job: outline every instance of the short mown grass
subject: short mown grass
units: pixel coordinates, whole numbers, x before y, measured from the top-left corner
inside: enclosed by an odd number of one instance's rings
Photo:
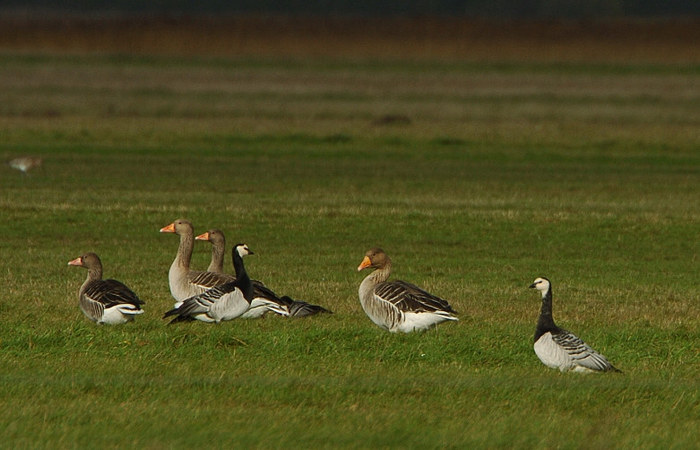
[[[398,447],[555,447],[684,448],[696,445],[699,422],[700,323],[698,253],[700,162],[700,69],[694,68],[591,66],[476,65],[324,62],[142,58],[71,56],[1,55],[0,155],[7,159],[24,153],[44,156],[44,167],[25,176],[3,167],[0,179],[2,301],[0,305],[0,438],[15,447]],[[160,317],[172,305],[166,275],[177,248],[177,238],[157,231],[180,216],[191,219],[198,233],[215,226],[224,230],[230,244],[244,240],[257,254],[245,259],[249,273],[280,293],[323,305],[336,313],[300,320],[273,317],[214,325],[191,323],[168,326]],[[414,282],[450,300],[461,319],[421,334],[395,335],[376,328],[362,312],[356,292],[363,275],[355,270],[367,248],[380,245],[393,258],[395,276]],[[540,298],[526,287],[539,275],[553,280],[555,319],[603,353],[625,373],[588,376],[558,373],[541,365],[531,347]],[[86,272],[66,264],[88,250],[100,254],[107,275],[129,284],[146,302],[146,314],[121,327],[99,327],[87,321],[77,307],[77,293]],[[197,242],[192,266],[206,268],[210,248]],[[381,122],[389,114],[403,120]]]

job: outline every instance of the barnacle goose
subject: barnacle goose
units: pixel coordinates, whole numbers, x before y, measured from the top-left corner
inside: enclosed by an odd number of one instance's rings
[[[237,244],[232,250],[233,264],[236,275],[236,279],[212,288],[202,293],[189,298],[182,302],[181,306],[172,309],[164,314],[163,318],[175,316],[171,323],[190,319],[195,319],[205,322],[213,322],[218,323],[222,321],[232,320],[239,317],[247,311],[253,298],[253,286],[243,264],[243,256],[253,254],[246,244]]]
[[[288,317],[303,317],[317,314],[321,312],[330,313],[330,311],[320,306],[311,304],[306,302],[292,299],[288,296],[279,297],[259,280],[252,280],[255,292],[255,296],[248,311],[241,316],[243,318],[257,318],[262,316],[269,311]],[[204,233],[195,237],[195,240],[209,241],[212,245],[212,256],[208,271],[219,273],[223,273],[223,262],[225,250],[225,235],[220,229],[211,229]]]
[[[604,372],[609,371],[620,372],[602,355],[593,349],[574,334],[555,325],[552,315],[552,292],[551,283],[547,278],[539,277],[529,287],[540,291],[542,295],[542,305],[534,337],[534,351],[542,362],[548,367],[558,369],[562,372],[570,371],[581,372]]]

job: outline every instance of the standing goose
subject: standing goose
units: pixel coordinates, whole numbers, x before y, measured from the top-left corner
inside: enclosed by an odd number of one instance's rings
[[[98,256],[94,253],[88,253],[68,262],[68,265],[84,267],[88,270],[88,276],[79,291],[79,304],[82,311],[90,320],[99,324],[121,324],[133,320],[135,315],[143,314],[144,310],[140,308],[144,303],[136,294],[121,282],[112,279],[102,280],[102,265]]]
[[[376,269],[367,276],[360,285],[359,290],[360,302],[365,312],[375,324],[392,332],[402,331],[406,333],[414,331],[427,329],[434,325],[447,320],[457,320],[456,313],[447,301],[431,294],[412,284],[402,281],[386,282],[391,272],[391,260],[381,248],[375,248],[368,251],[357,270],[360,271],[368,267]]]
[[[268,310],[284,316],[302,317],[316,314],[320,312],[331,312],[320,306],[310,304],[306,302],[294,300],[287,296],[280,298],[270,289],[265,286],[261,281],[253,280],[253,285],[255,292],[255,297],[251,304],[250,308],[241,318],[257,318],[263,316]],[[222,231],[218,229],[213,229],[195,237],[196,240],[200,240],[209,241],[212,245],[212,258],[208,270],[212,272],[223,273],[223,262],[225,250],[225,237]]]
[[[577,372],[604,372],[609,371],[620,372],[604,356],[597,352],[572,333],[555,325],[552,315],[552,290],[550,281],[545,277],[536,278],[529,287],[539,290],[542,295],[542,305],[534,337],[534,351],[542,362],[548,367],[558,369],[562,372],[571,370]]]
[[[236,279],[212,288],[203,293],[189,298],[183,301],[181,306],[173,309],[165,313],[164,317],[177,316],[170,322],[173,323],[182,320],[195,319],[205,322],[213,322],[218,323],[222,321],[232,320],[240,316],[248,310],[254,295],[252,283],[244,267],[243,256],[253,254],[246,244],[237,244],[232,250],[233,265],[236,275]]]
[[[234,280],[232,276],[226,274],[207,271],[198,271],[190,270],[190,264],[194,246],[194,230],[192,225],[188,220],[179,219],[164,227],[159,232],[177,234],[181,238],[176,256],[169,270],[169,285],[172,296],[176,300],[175,307],[179,307],[184,300],[202,293],[211,288]]]

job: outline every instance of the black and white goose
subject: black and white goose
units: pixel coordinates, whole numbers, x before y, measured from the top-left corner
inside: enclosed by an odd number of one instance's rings
[[[542,295],[542,304],[534,338],[534,351],[542,362],[548,367],[558,369],[562,372],[570,371],[579,372],[602,372],[611,371],[620,372],[604,356],[597,352],[572,333],[555,325],[552,315],[552,290],[550,281],[545,277],[536,278],[529,287],[540,291]]]
[[[279,299],[282,301],[286,308],[290,317],[305,317],[322,313],[332,314],[333,312],[319,305],[311,304],[304,301],[296,300],[293,299],[288,296],[284,296]]]
[[[178,250],[168,274],[170,291],[176,302],[175,307],[179,307],[184,300],[196,295],[200,294],[213,287],[232,281],[234,278],[230,275],[208,271],[197,271],[189,269],[194,246],[194,229],[191,223],[184,219],[179,219],[160,229],[161,233],[176,233],[180,238]]]
[[[391,260],[381,248],[375,248],[368,251],[357,270],[360,271],[366,268],[376,268],[360,283],[359,292],[360,303],[368,317],[377,325],[392,332],[400,331],[405,333],[427,329],[434,325],[447,320],[457,320],[456,313],[446,300],[429,293],[414,285],[403,281],[386,282],[391,272]]]
[[[91,320],[99,324],[121,324],[133,320],[135,316],[145,312],[141,307],[144,303],[134,292],[121,282],[112,279],[102,280],[103,271],[101,261],[96,253],[87,253],[68,262],[68,265],[83,267],[89,271],[87,276],[78,293],[80,309]]]
[[[306,302],[294,300],[287,296],[280,297],[260,281],[256,280],[252,280],[255,293],[255,297],[251,303],[251,306],[247,312],[243,314],[242,318],[259,318],[269,311],[273,312],[280,315],[290,317],[302,317],[316,314],[322,312],[331,313],[326,309],[317,305],[313,305]],[[225,235],[220,229],[213,229],[195,237],[195,240],[209,241],[212,245],[212,258],[209,266],[208,271],[219,273],[223,273],[223,262],[225,250]]]
[[[244,267],[243,256],[253,254],[246,244],[237,244],[232,250],[233,265],[236,275],[236,279],[212,288],[202,293],[184,300],[181,305],[165,313],[164,318],[175,316],[171,323],[183,320],[195,319],[200,321],[217,323],[224,321],[232,320],[241,316],[248,310],[254,296],[252,283]]]

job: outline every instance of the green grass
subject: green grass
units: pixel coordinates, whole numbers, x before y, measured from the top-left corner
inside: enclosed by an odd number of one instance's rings
[[[699,424],[700,310],[698,255],[700,212],[700,81],[697,68],[658,66],[485,65],[320,61],[219,60],[143,57],[0,55],[0,157],[34,154],[45,157],[44,167],[28,176],[0,168],[0,272],[4,281],[0,309],[0,439],[13,447],[348,447],[559,447],[686,448],[696,445]],[[294,321],[275,317],[210,326],[202,323],[166,326],[160,315],[172,305],[166,278],[178,241],[157,231],[179,216],[191,219],[198,233],[219,226],[231,242],[244,241],[257,253],[245,260],[249,272],[278,292],[328,307],[336,314]],[[450,299],[461,319],[422,334],[392,335],[374,326],[361,310],[356,292],[363,275],[355,270],[366,250],[379,244],[394,258],[394,274]],[[624,374],[594,376],[562,375],[541,365],[531,347],[540,298],[526,287],[542,274],[553,280],[555,319],[606,355]],[[101,255],[107,276],[126,282],[146,301],[146,313],[123,327],[98,327],[87,321],[77,307],[77,293],[86,271],[66,266],[69,260],[89,250]],[[210,247],[197,243],[192,265],[206,268]],[[407,116],[409,123],[379,126],[377,120],[388,114]]]

